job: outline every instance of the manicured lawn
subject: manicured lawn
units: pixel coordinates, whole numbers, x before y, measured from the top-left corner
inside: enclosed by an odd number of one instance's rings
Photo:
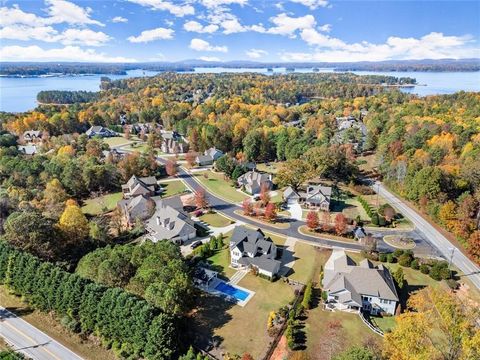
[[[233,223],[231,220],[217,213],[208,213],[201,216],[200,217],[201,220],[207,223],[211,226],[216,227],[224,227],[229,225]]]
[[[175,195],[180,194],[186,191],[186,187],[184,183],[180,180],[173,180],[175,181],[162,182],[161,185],[164,190],[165,190],[162,194],[163,197],[169,197]]]
[[[389,317],[371,317],[371,321],[385,333],[389,332],[395,328],[396,323],[394,315]]]
[[[294,256],[296,259],[293,269],[293,273],[288,278],[305,283],[311,280],[314,282],[319,282],[319,277],[320,269],[328,259],[331,253],[331,250],[321,248],[299,242],[296,242],[294,250]]]
[[[276,195],[271,198],[271,202],[276,203],[284,202],[283,201],[283,190],[279,189],[273,191],[277,192],[276,193]]]
[[[104,138],[103,140],[104,142],[105,143],[112,147],[112,146],[125,145],[131,143],[132,143],[132,139],[125,139],[124,137],[119,136],[117,137]]]
[[[285,305],[294,298],[293,288],[281,281],[271,283],[268,281],[250,274],[247,274],[238,285],[253,291],[256,293],[244,308],[237,305],[223,307],[224,311],[222,313],[222,306],[213,308],[210,314],[217,323],[217,327],[214,330],[214,335],[222,339],[220,347],[226,351],[236,354],[250,353],[254,359],[261,359],[265,353],[269,343],[271,340],[266,331],[268,317],[269,313]],[[223,319],[222,323],[218,323],[218,319]]]
[[[195,173],[196,179],[202,183],[209,191],[218,196],[230,201],[237,202],[241,202],[249,196],[240,192],[235,188],[234,188],[229,181],[224,179],[224,175],[220,173],[214,173],[210,171],[199,173]],[[204,174],[207,174],[208,178],[205,178]]]
[[[142,153],[146,152],[148,145],[144,143],[140,143],[142,144],[132,144],[124,149],[127,149],[125,150],[136,151]]]
[[[266,164],[257,164],[257,170],[261,172],[271,173],[272,174],[276,174],[283,163],[284,162],[272,162],[267,164],[269,165],[267,167]]]
[[[60,325],[60,321],[55,320],[52,316],[30,308],[26,303],[22,302],[20,298],[10,294],[3,284],[0,288],[0,293],[1,305],[11,311],[20,315],[23,319],[53,338],[85,359],[97,360],[95,359],[115,360],[116,358],[113,353],[105,349],[91,341],[82,340],[79,336],[66,330],[63,326]]]
[[[93,216],[102,214],[102,213],[113,210],[116,206],[118,201],[122,199],[122,195],[123,194],[120,192],[109,194],[84,201],[84,206],[82,207],[82,211],[84,214],[88,214]]]
[[[326,334],[327,330],[327,326],[330,321],[340,321],[342,327],[340,336],[336,340],[343,338],[342,348],[346,349],[354,345],[361,345],[366,339],[371,338],[375,339],[380,343],[382,338],[369,329],[362,321],[357,314],[349,313],[338,311],[334,312],[324,311],[320,306],[308,312],[308,317],[306,321],[305,330],[307,338],[307,351],[313,360],[317,355],[324,352],[322,341],[329,342]]]
[[[234,273],[235,275],[236,270],[229,267],[230,263],[230,257],[229,250],[227,249],[222,249],[224,250],[217,251],[214,255],[207,259],[210,264],[214,266],[214,270],[219,272],[224,276],[228,278],[230,278]]]
[[[270,237],[273,242],[277,245],[283,245],[286,241],[286,237],[277,235],[264,231],[265,235],[268,237]]]

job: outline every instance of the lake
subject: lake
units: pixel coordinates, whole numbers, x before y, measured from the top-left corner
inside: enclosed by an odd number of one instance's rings
[[[155,76],[158,72],[138,70],[131,70],[125,75],[101,75],[24,78],[12,78],[0,77],[0,111],[19,112],[30,110],[37,106],[36,97],[38,92],[45,90],[73,90],[98,91],[101,77],[106,76],[112,79],[118,79],[143,76]],[[353,71],[353,73],[361,75],[388,75],[398,77],[411,77],[417,79],[417,83],[426,86],[417,86],[413,88],[405,88],[401,91],[417,94],[421,96],[437,94],[448,94],[463,90],[468,91],[480,91],[480,72],[383,72]],[[217,68],[199,67],[193,72],[198,73],[214,73],[229,72],[233,73],[250,72],[261,73],[270,75],[288,72],[285,68],[275,68],[273,72],[269,72],[266,68],[237,68],[239,69],[216,67]],[[295,69],[295,73],[305,73],[312,72],[311,68]],[[320,69],[320,72],[333,72],[333,69]]]

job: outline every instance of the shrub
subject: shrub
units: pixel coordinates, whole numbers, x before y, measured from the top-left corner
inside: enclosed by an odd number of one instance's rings
[[[302,303],[300,304],[306,309],[310,309],[312,303],[313,297],[312,285],[311,281],[309,281],[306,286]]]
[[[385,253],[380,253],[379,256],[379,261],[382,262],[386,262],[387,260],[387,254]]]
[[[404,253],[398,259],[399,264],[402,266],[406,267],[410,267],[413,260],[412,256],[410,254]]]
[[[426,264],[422,264],[421,266],[420,264],[420,269],[421,273],[425,274],[429,274],[430,270],[430,267]]]
[[[398,259],[400,256],[404,254],[404,251],[400,249],[396,249],[393,253],[394,257]]]
[[[393,254],[391,254],[391,253],[387,255],[387,262],[389,263],[393,263],[395,262],[395,258]]]
[[[443,262],[435,262],[432,266],[429,273],[430,277],[438,281],[445,279],[443,280],[449,279],[451,274],[447,263],[442,261]]]
[[[454,290],[458,289],[459,285],[459,284],[456,280],[452,279],[448,279],[447,281],[446,279],[446,282],[450,289]]]
[[[412,269],[417,270],[420,268],[419,261],[416,259],[414,259],[410,265]]]

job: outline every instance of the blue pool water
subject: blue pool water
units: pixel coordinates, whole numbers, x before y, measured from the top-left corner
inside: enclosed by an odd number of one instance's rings
[[[233,297],[241,301],[244,301],[249,295],[249,293],[245,291],[230,285],[223,282],[221,282],[214,288],[217,290],[225,294]]]

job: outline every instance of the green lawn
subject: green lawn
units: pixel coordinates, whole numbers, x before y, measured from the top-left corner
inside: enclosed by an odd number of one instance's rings
[[[279,169],[283,163],[284,162],[270,162],[267,167],[265,164],[257,164],[257,166],[256,166],[258,171],[263,172],[274,174],[278,173]]]
[[[395,325],[396,325],[394,316],[389,316],[391,317],[371,317],[371,321],[379,328],[385,333],[389,332],[394,329]]]
[[[147,144],[143,143],[139,144],[132,144],[124,149],[127,149],[125,150],[136,151],[142,153],[146,152],[147,148],[148,148]],[[157,150],[159,151],[158,148]]]
[[[201,220],[207,223],[211,226],[216,227],[224,227],[229,225],[233,223],[231,220],[217,213],[208,213],[201,216],[200,217]]]
[[[95,198],[86,200],[84,202],[84,206],[82,207],[82,211],[84,214],[93,215],[93,216],[102,214],[102,213],[113,210],[116,206],[118,201],[122,199],[122,192],[115,193],[109,194]]]
[[[305,283],[311,280],[315,282],[319,281],[320,268],[324,265],[331,253],[331,250],[324,249],[299,242],[296,242],[294,250],[294,256],[296,259],[293,269],[293,273],[288,278]]]
[[[179,194],[184,193],[187,189],[183,181],[179,180],[173,180],[175,181],[162,182],[160,183],[162,187],[165,191],[162,194],[163,197],[168,197]]]
[[[283,190],[279,189],[275,190],[274,190],[277,194],[271,198],[271,202],[276,203],[284,202],[283,201]]]
[[[105,143],[112,147],[112,146],[116,146],[121,145],[132,143],[132,139],[125,139],[124,137],[120,136],[116,137],[105,138],[103,139],[104,143]]]
[[[214,269],[226,277],[229,278],[237,271],[229,267],[230,263],[230,257],[229,250],[227,249],[222,249],[224,250],[217,251],[214,255],[207,259],[207,260],[210,264],[214,266]]]
[[[285,305],[294,298],[293,288],[281,281],[272,283],[267,280],[257,277],[251,274],[247,274],[238,285],[255,292],[255,294],[245,307],[231,304],[212,296],[205,296],[201,301],[193,326],[195,333],[199,336],[215,336],[221,339],[220,347],[223,352],[228,352],[232,354],[241,354],[248,352],[255,359],[262,359],[271,340],[266,331],[269,313]]]
[[[231,185],[230,181],[224,179],[224,175],[221,173],[214,173],[210,171],[195,174],[197,180],[201,182],[208,190],[214,194],[233,202],[240,202],[249,196],[240,192],[235,188]],[[208,174],[208,178],[205,178],[204,174]]]

